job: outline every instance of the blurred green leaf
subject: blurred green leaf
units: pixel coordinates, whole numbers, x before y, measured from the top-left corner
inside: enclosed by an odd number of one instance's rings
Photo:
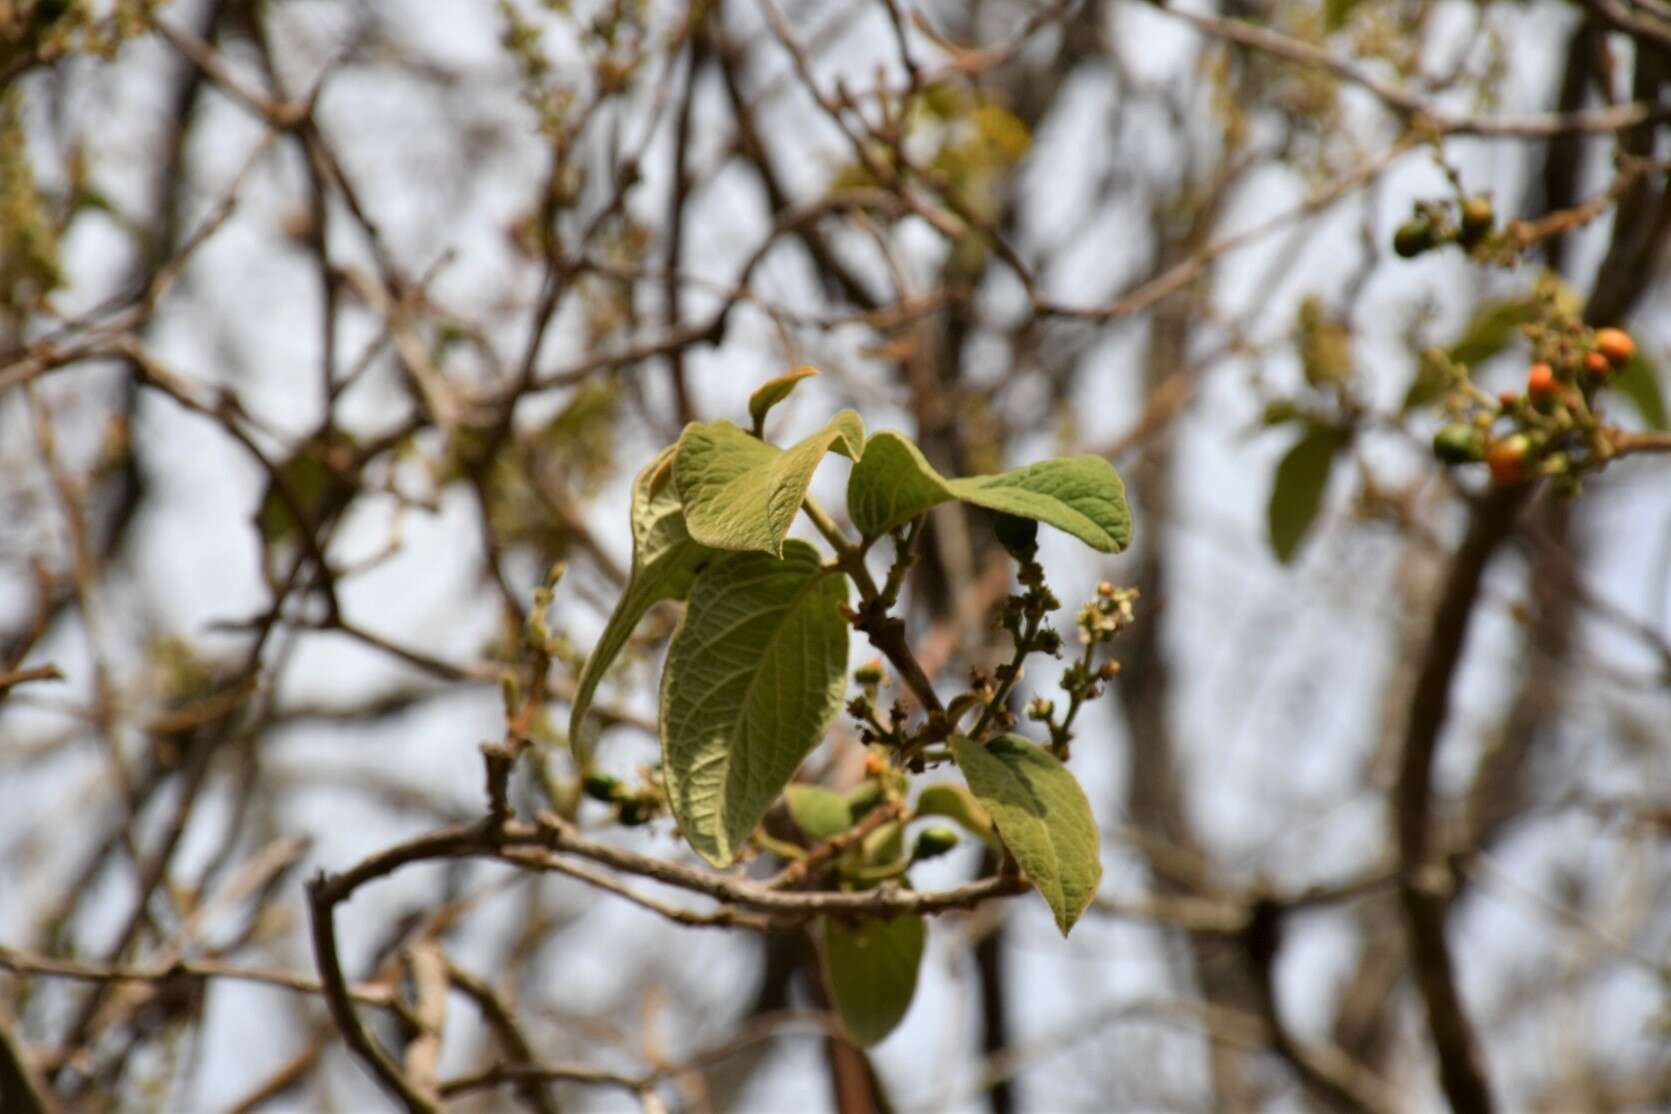
[[[1522,298],[1485,303],[1474,315],[1447,353],[1452,360],[1472,366],[1485,362],[1508,348],[1520,334],[1520,328],[1534,319],[1536,305]]]
[[[1451,386],[1452,378],[1449,355],[1437,349],[1428,349],[1421,354],[1416,373],[1403,399],[1401,412],[1405,413],[1431,405],[1443,398]]]
[[[822,842],[853,827],[854,816],[845,796],[821,786],[802,784],[791,784],[785,791],[786,805],[792,819],[805,837],[812,842]]]
[[[333,431],[321,439],[310,440],[301,445],[277,470],[297,509],[307,520],[307,528],[316,530],[341,511],[353,497],[357,488],[352,477],[343,473],[353,467],[353,442],[344,434]],[[275,544],[294,536],[299,525],[277,482],[269,481],[256,516],[257,525],[266,543]]]
[[[1280,561],[1289,563],[1312,524],[1320,508],[1335,455],[1348,441],[1342,430],[1326,426],[1313,426],[1286,453],[1277,467],[1268,508],[1269,539],[1274,552]]]
[[[1267,402],[1261,416],[1261,425],[1268,428],[1304,418],[1304,412],[1292,398],[1277,398]]]
[[[852,923],[825,917],[823,948],[824,969],[831,1001],[847,1032],[858,1044],[874,1045],[894,1030],[908,1011],[915,992],[927,931],[921,915],[903,915],[890,920],[871,919]]]
[[[1625,396],[1633,405],[1649,428],[1656,430],[1668,429],[1667,409],[1661,387],[1658,368],[1638,350],[1629,362],[1614,377],[1610,386]]]
[[[915,811],[916,817],[941,816],[952,820],[994,848],[1000,846],[991,816],[967,788],[953,784],[941,784],[925,787],[918,796]]]
[[[1330,32],[1338,30],[1344,25],[1361,0],[1325,0],[1324,6],[1325,24],[1325,29]]]

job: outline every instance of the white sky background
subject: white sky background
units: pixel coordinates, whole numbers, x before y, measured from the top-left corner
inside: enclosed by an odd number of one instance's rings
[[[1349,795],[1379,730],[1381,685],[1397,651],[1392,536],[1341,527],[1351,484],[1337,474],[1328,513],[1292,570],[1276,565],[1265,542],[1264,503],[1285,433],[1250,435],[1261,407],[1247,368],[1223,365],[1181,421],[1169,622],[1177,669],[1179,739],[1193,764],[1191,812],[1205,838],[1250,881],[1268,872],[1292,887],[1356,874],[1387,823],[1377,798]],[[380,8],[399,38],[478,75],[444,104],[390,67],[362,67],[331,82],[320,115],[402,263],[414,273],[453,253],[434,292],[463,311],[532,298],[535,272],[511,253],[504,229],[528,203],[544,161],[498,52],[492,5],[411,1]],[[316,290],[309,260],[282,245],[281,220],[303,197],[299,166],[289,148],[258,171],[236,216],[198,256],[154,336],[155,350],[194,381],[235,385],[250,412],[294,435],[318,420]],[[261,474],[208,423],[151,394],[134,433],[157,493],[129,552],[136,595],[115,610],[197,639],[208,624],[251,616],[265,603],[249,519],[261,495]],[[328,788],[334,770],[367,766],[412,786],[443,787],[460,812],[480,807],[479,742],[503,730],[498,694],[486,688],[434,702],[383,727],[296,730],[272,742],[273,766],[321,782],[282,819],[315,842],[304,870],[338,869],[431,823]],[[1184,1031],[1132,1021],[1087,1031],[1078,1018],[1177,990],[1159,934],[1091,914],[1063,944],[1038,900],[1011,902],[1016,1039],[1022,1043],[1076,1033],[1111,1064],[1145,1063],[1194,1099],[1200,1042]],[[652,964],[670,990],[669,1052],[691,1051],[719,1037],[753,992],[755,943],[666,925],[652,916],[555,880],[581,915],[543,955],[541,973],[578,1005],[608,1000]],[[1023,239],[1080,241],[1050,292],[1087,303],[1123,284],[1144,259],[1146,200],[1088,215],[1074,189],[1107,158],[1108,83],[1083,78],[1039,133],[1025,173]],[[472,506],[455,490],[434,516],[405,516],[402,555],[345,589],[349,617],[443,659],[470,662],[493,632],[494,614],[474,580],[478,546]],[[1232,256],[1216,273],[1219,304],[1261,307],[1265,337],[1287,331],[1302,296],[1333,291],[1360,265],[1365,219],[1383,243],[1414,198],[1444,194],[1444,178],[1420,153],[1383,178],[1371,211],[1359,195],[1335,208],[1276,290],[1261,284],[1281,234]],[[875,1058],[901,1110],[964,1108],[978,1020],[963,927],[936,923],[916,1007]],[[1667,473],[1654,461],[1626,464],[1591,484],[1582,529],[1594,541],[1586,577],[1607,599],[1665,631]],[[1431,299],[1437,338],[1455,333],[1477,298],[1528,282],[1438,255],[1377,270],[1358,307],[1356,349],[1381,401],[1396,401],[1412,373],[1404,334],[1411,304]],[[72,108],[93,123],[95,178],[117,203],[138,206],[161,113],[156,43],[138,43],[114,67],[71,62]],[[299,1047],[278,992],[223,984],[212,987],[201,1055],[210,1066],[190,1108],[220,1108]],[[1440,771],[1460,785],[1510,684],[1512,630],[1505,608],[1522,590],[1519,561],[1501,561],[1464,670]],[[1564,946],[1527,908],[1476,895],[1452,930],[1469,1002],[1490,1001]],[[1320,1033],[1330,986],[1356,962],[1343,912],[1299,917],[1281,958],[1282,1002],[1300,1035]],[[779,430],[811,426],[848,384],[869,384],[859,406],[871,429],[904,424],[903,396],[848,332],[816,340],[803,355],[832,373],[778,412]],[[691,268],[725,281],[763,232],[757,186],[728,170],[700,194],[687,227]],[[690,377],[704,416],[739,416],[747,391],[786,362],[761,315],[739,314],[722,348],[693,356]],[[404,668],[335,634],[302,636],[280,683],[284,698],[331,700],[406,676]],[[1104,444],[1134,421],[1142,319],[1113,330],[1075,408],[1085,444]],[[796,93],[760,119],[794,190],[816,192],[843,154]],[[13,781],[0,841],[43,828],[99,774],[97,756],[79,752]],[[1504,26],[1523,38],[1499,112],[1539,111],[1568,9],[1544,3]],[[261,131],[214,93],[189,162],[206,209],[242,166]],[[1115,30],[1140,75],[1183,81],[1196,34],[1133,3],[1116,7]],[[829,1095],[816,1041],[790,1037],[747,1097],[748,1109],[816,1109]],[[1585,1019],[1593,1042],[1625,1061],[1648,1056],[1654,985],[1625,976]],[[1090,708],[1074,761],[1105,827],[1119,823],[1125,734],[1105,709]],[[1579,815],[1507,847],[1499,864],[1535,891],[1607,837]],[[433,892],[438,869],[423,866],[363,892],[340,916],[349,969],[372,943],[378,921]],[[1119,1081],[1042,1058],[1022,1083],[1026,1109],[1090,1108]],[[1043,559],[1064,602],[1060,630],[1097,579],[1131,573],[1130,559],[1092,560],[1068,538],[1048,538]],[[865,82],[893,48],[877,5],[822,56],[819,75]],[[1529,148],[1463,140],[1446,148],[1471,185],[1513,201]],[[68,246],[76,290],[96,302],[120,268],[120,236],[84,221]],[[333,4],[271,6],[282,55],[313,56],[333,39]],[[1613,628],[1587,622],[1578,683],[1606,685],[1585,663],[1645,676],[1653,659]],[[461,120],[525,131],[521,141],[487,147],[465,193],[447,193]],[[1299,176],[1268,173],[1237,200],[1222,235],[1297,202]],[[349,428],[375,432],[398,419],[386,373],[352,392],[342,411]],[[799,252],[782,250],[757,274],[756,288],[817,308]],[[370,554],[387,540],[389,501],[364,499],[333,555]],[[0,939],[22,939],[57,873],[17,878],[23,900],[0,902]],[[1491,1051],[1500,1086],[1538,1077],[1540,1048],[1572,1036],[1554,1032]],[[40,651],[72,676],[53,700],[85,696],[81,635],[65,629]],[[624,478],[591,507],[589,524],[625,560]],[[665,181],[662,129],[631,207],[659,225]],[[219,849],[225,817],[209,809],[193,825],[179,860],[188,869]],[[1155,119],[1152,144],[1116,156],[1156,172],[1172,164],[1181,138]],[[717,83],[698,100],[697,166],[711,164],[722,107]],[[367,1077],[339,1054],[334,1089],[346,1109],[381,1102]],[[1139,893],[1147,883],[1136,858],[1107,851],[1105,893]],[[555,616],[586,645],[602,623],[565,584]],[[606,739],[605,762],[626,770],[652,756],[648,742],[619,731]],[[1639,341],[1663,359],[1671,337],[1664,313],[1643,310],[1634,323]],[[1370,450],[1386,475],[1408,474],[1419,455],[1388,437]],[[1643,723],[1671,724],[1671,697],[1662,690],[1634,695]],[[574,322],[557,323],[541,366],[578,356]],[[102,372],[73,370],[48,385],[55,399],[90,389]],[[924,886],[967,875],[968,854],[915,873]],[[1605,738],[1615,691],[1571,725]],[[565,1106],[613,1110],[613,1093],[573,1091]],[[68,832],[49,859],[67,870],[86,848]],[[481,911],[484,926],[519,916],[517,901],[497,899]],[[837,504],[846,465],[833,457],[818,482]],[[1257,369],[1267,382],[1299,381],[1291,356]],[[1598,261],[1606,222],[1579,239],[1582,259]],[[1608,774],[1575,761],[1569,775],[1608,790]],[[666,374],[651,364],[632,371],[660,399]],[[285,961],[311,971],[312,956],[298,932]],[[804,38],[828,13],[791,6]],[[18,411],[0,407],[0,437],[26,430]],[[131,897],[108,881],[111,917],[126,917]],[[458,958],[478,971],[492,958],[466,941]],[[363,244],[342,230],[338,258],[364,257]],[[618,1023],[635,1031],[639,1003],[626,999]],[[1378,108],[1355,102],[1355,122],[1381,121]],[[663,827],[648,845],[676,855]],[[174,3],[168,18],[185,23],[192,5]],[[500,337],[505,353],[519,351],[521,332]],[[1472,6],[1446,5],[1460,25]],[[299,889],[287,907],[305,921]]]

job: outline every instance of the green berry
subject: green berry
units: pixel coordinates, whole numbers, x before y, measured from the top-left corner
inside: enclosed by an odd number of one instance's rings
[[[620,780],[612,775],[597,771],[591,771],[586,774],[582,783],[583,793],[588,797],[604,803],[613,803],[620,791]]]
[[[1485,451],[1485,443],[1480,431],[1469,425],[1457,423],[1444,426],[1438,431],[1433,440],[1433,452],[1438,459],[1447,463],[1456,464],[1475,462],[1483,458]]]
[[[1001,513],[994,515],[994,527],[997,538],[1004,548],[1017,557],[1030,557],[1036,550],[1036,542],[1038,523],[1034,520]]]
[[[1405,258],[1412,258],[1429,250],[1436,245],[1436,235],[1431,221],[1426,216],[1417,216],[1406,222],[1396,230],[1393,240],[1393,248],[1398,255]]]
[[[920,861],[940,856],[952,850],[961,841],[957,832],[947,826],[936,825],[924,829],[918,834],[913,853],[913,861]]]
[[[1476,244],[1491,232],[1495,223],[1495,215],[1493,206],[1489,198],[1482,195],[1477,195],[1465,199],[1461,205],[1461,242],[1468,247]]]

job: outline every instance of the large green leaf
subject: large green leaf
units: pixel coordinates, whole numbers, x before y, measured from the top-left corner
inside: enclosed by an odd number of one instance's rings
[[[939,504],[955,499],[1054,526],[1106,553],[1121,550],[1129,544],[1131,523],[1122,482],[1106,459],[1089,455],[1044,461],[1002,474],[954,479],[941,477],[913,443],[899,433],[884,431],[870,438],[851,475],[848,490],[849,512],[855,525],[868,536],[877,536]]]
[[[633,540],[633,559],[628,581],[593,652],[587,658],[578,683],[570,717],[569,736],[578,761],[584,766],[590,763],[591,742],[584,722],[599,683],[648,609],[660,600],[686,598],[701,564],[714,556],[714,551],[689,539],[669,471],[673,448],[667,448],[635,477],[632,487],[630,517]]]
[[[958,735],[951,743],[954,758],[975,796],[991,816],[1005,846],[1050,907],[1064,936],[1095,896],[1101,877],[1098,832],[1087,800],[1075,777],[1047,751],[1018,735],[1007,734],[982,743]]]
[[[717,549],[782,553],[784,539],[810,485],[813,472],[826,453],[835,451],[857,461],[864,445],[863,420],[852,410],[843,410],[817,432],[785,450],[776,449],[726,420],[687,425],[676,448],[672,471],[691,538]]]
[[[690,846],[715,866],[728,865],[840,709],[845,686],[849,630],[838,609],[847,601],[847,580],[822,568],[817,550],[803,541],[791,540],[780,559],[759,552],[720,556],[697,577],[683,618],[671,642],[663,675],[660,719],[666,787],[672,809]]]
[[[1278,559],[1285,564],[1291,560],[1319,511],[1335,455],[1346,443],[1346,436],[1338,429],[1321,425],[1309,428],[1278,463],[1267,511],[1270,544]]]
[[[858,1044],[871,1045],[885,1038],[906,1015],[915,992],[927,929],[921,915],[904,915],[888,920],[870,919],[854,923],[826,917],[824,924],[823,956],[826,979],[832,1003],[847,1032]]]

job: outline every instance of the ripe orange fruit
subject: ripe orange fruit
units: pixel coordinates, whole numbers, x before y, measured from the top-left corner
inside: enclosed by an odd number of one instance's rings
[[[1520,483],[1527,478],[1525,466],[1530,453],[1530,443],[1524,435],[1514,434],[1490,444],[1487,450],[1486,459],[1493,480],[1503,485]]]
[[[1595,339],[1596,348],[1614,367],[1628,362],[1635,353],[1635,345],[1633,339],[1623,330],[1611,326],[1596,330]]]
[[[1585,359],[1585,368],[1595,376],[1606,376],[1612,371],[1613,366],[1605,355],[1598,351],[1593,351],[1586,354]]]
[[[1553,370],[1549,364],[1544,362],[1538,362],[1530,365],[1527,382],[1527,394],[1536,403],[1553,397],[1559,389]]]

